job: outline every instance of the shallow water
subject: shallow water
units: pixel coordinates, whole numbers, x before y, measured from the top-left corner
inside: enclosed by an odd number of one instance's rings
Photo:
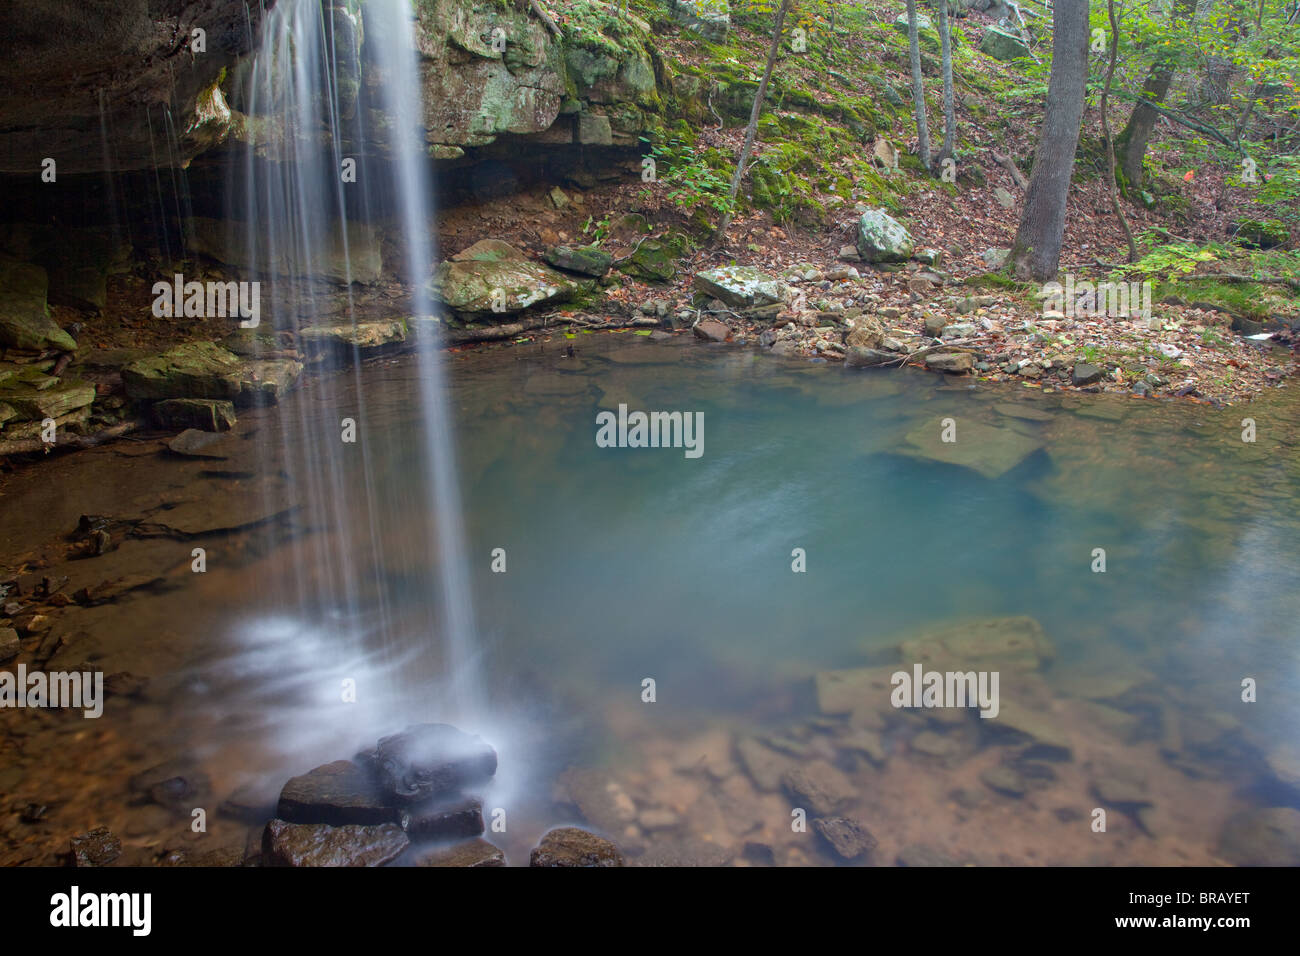
[[[1300,408],[1288,389],[1234,410],[978,386],[910,370],[866,372],[630,334],[557,337],[546,345],[453,354],[450,366],[480,655],[491,703],[486,713],[455,713],[437,628],[428,497],[420,486],[419,363],[409,356],[362,369],[365,404],[353,403],[351,374],[292,396],[295,409],[245,414],[226,460],[178,460],[147,444],[98,450],[44,464],[8,482],[3,554],[17,558],[86,512],[153,519],[206,532],[194,541],[133,537],[108,556],[53,565],[76,586],[124,574],[161,579],[95,609],[67,608],[55,624],[73,636],[47,667],[84,660],[153,678],[137,699],[115,698],[95,725],[49,713],[19,726],[9,712],[12,805],[39,799],[54,806],[38,825],[5,823],[9,862],[46,862],[71,834],[103,822],[150,851],[183,839],[186,819],[143,801],[127,779],[164,759],[181,758],[202,768],[214,806],[245,784],[272,795],[284,780],[413,722],[444,718],[485,736],[501,753],[501,768],[484,808],[505,810],[506,832],[486,834],[519,863],[546,827],[576,821],[608,832],[636,862],[831,864],[838,860],[814,833],[791,830],[792,797],[738,757],[738,742],[758,737],[779,770],[813,766],[854,790],[835,812],[860,820],[880,844],[866,860],[887,865],[922,848],[953,863],[1216,863],[1223,820],[1249,807],[1297,805],[1293,742],[1300,712],[1290,691],[1300,674],[1300,548],[1296,547]],[[852,714],[821,713],[814,675],[832,669],[912,667],[897,647],[903,638],[952,621],[1022,615],[1038,620],[1051,644],[1051,658],[1002,680],[1002,706],[1028,706],[1068,737],[1068,759],[1040,760],[971,711],[897,711],[877,696]],[[339,453],[353,530],[314,526],[265,448],[314,457],[295,437],[354,413],[362,440]],[[622,403],[633,409],[704,413],[703,450],[596,447],[596,413]],[[322,606],[317,620],[300,620],[298,594],[312,587],[312,561],[332,539],[371,543],[359,611]],[[1043,776],[1018,797],[987,786],[980,774],[1000,765]],[[944,456],[1004,443],[1011,450],[972,469],[919,455],[918,442]],[[214,815],[210,842],[254,839],[256,831]],[[208,546],[208,572],[189,572],[193,544]],[[850,744],[865,729],[882,750],[869,758]],[[1115,778],[1138,787],[1139,797],[1115,799]],[[1258,681],[1258,702],[1242,702],[1242,679]],[[213,537],[218,521],[260,525]],[[1096,807],[1109,810],[1105,834],[1089,826]],[[956,446],[931,443],[951,419]],[[1256,442],[1241,441],[1244,416],[1256,419]],[[340,699],[344,680],[356,681],[356,703]],[[505,549],[505,573],[492,572],[495,548]],[[806,571],[792,571],[793,549],[804,549]]]

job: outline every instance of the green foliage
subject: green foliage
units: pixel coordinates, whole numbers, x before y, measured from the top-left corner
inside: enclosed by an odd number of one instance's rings
[[[717,150],[698,150],[696,146],[673,134],[666,141],[652,145],[650,151],[656,162],[656,174],[658,185],[665,189],[670,201],[689,216],[704,210],[711,210],[720,214],[727,212],[730,176],[727,172],[728,158]]]

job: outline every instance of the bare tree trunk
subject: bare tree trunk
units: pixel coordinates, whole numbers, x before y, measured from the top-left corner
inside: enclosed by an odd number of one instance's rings
[[[916,0],[906,0],[912,95],[917,128],[918,154],[922,164],[927,171],[931,169],[931,162],[927,113],[922,76],[917,17]]]
[[[1108,115],[1109,97],[1117,62],[1119,39],[1119,27],[1115,10],[1114,0],[1107,0],[1107,9],[1111,30],[1111,38],[1107,70],[1100,105],[1103,133],[1107,149],[1109,178],[1109,189],[1112,208],[1122,227],[1127,241],[1129,264],[1137,260],[1137,252],[1132,231],[1120,205],[1116,177],[1116,156]]]
[[[779,51],[784,21],[792,0],[782,0],[776,19],[771,46],[763,75],[756,93],[744,142],[730,186],[727,206],[711,244],[716,247],[725,241],[725,235],[730,225],[740,185],[753,145],[767,89]]]
[[[954,151],[955,129],[955,111],[951,39],[948,6],[949,0],[938,0],[938,19],[941,42],[941,51],[943,82],[944,137],[939,156],[940,162],[952,156]]]
[[[1089,0],[1056,0],[1053,10],[1053,59],[1046,101],[1044,120],[1037,148],[1021,222],[1008,260],[1016,277],[1045,281],[1052,279],[1058,272],[1070,184],[1084,109],[1088,74]]]

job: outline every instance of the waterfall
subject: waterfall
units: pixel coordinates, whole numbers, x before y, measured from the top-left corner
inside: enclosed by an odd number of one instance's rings
[[[258,348],[275,349],[269,326],[348,324],[373,316],[355,279],[357,264],[373,254],[381,231],[402,262],[400,282],[410,301],[386,317],[407,317],[410,334],[418,338],[418,426],[414,435],[368,425],[367,378],[354,351],[351,373],[308,374],[301,392],[281,408],[281,445],[266,448],[267,467],[284,469],[296,506],[293,541],[276,542],[293,561],[291,593],[270,596],[278,612],[251,627],[256,652],[283,661],[271,647],[287,643],[308,656],[315,706],[295,719],[350,733],[388,732],[422,720],[444,720],[472,730],[483,718],[472,601],[445,370],[426,282],[436,255],[434,189],[421,121],[421,90],[410,0],[367,0],[364,6],[344,0],[280,0],[264,19],[259,47],[239,84],[247,145],[231,165],[230,213],[253,277],[261,281],[264,321],[255,335]],[[411,497],[375,494],[380,481],[417,442],[419,452]],[[358,681],[356,704],[339,704],[338,681]],[[394,544],[392,531],[416,525],[420,534],[396,536],[407,545]],[[345,419],[355,423],[355,443],[344,440]]]

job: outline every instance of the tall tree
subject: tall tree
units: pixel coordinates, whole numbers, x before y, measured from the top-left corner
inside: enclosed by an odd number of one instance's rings
[[[765,96],[779,51],[784,21],[792,0],[783,0],[777,12],[768,59],[754,100],[744,142],[730,186],[727,205],[711,244],[715,246],[722,244],[730,224],[740,185],[753,146]]]
[[[938,157],[940,161],[951,157],[954,150],[955,126],[955,111],[951,38],[948,4],[950,0],[937,0],[938,10],[938,20],[941,43],[941,53],[943,84],[944,137],[942,146]]]
[[[1058,271],[1071,178],[1084,109],[1088,72],[1089,0],[1056,0],[1053,10],[1053,57],[1042,129],[1036,150],[1022,218],[1008,261],[1017,277],[1046,281],[1052,279]]]
[[[917,127],[918,155],[925,169],[930,170],[931,164],[927,111],[924,94],[921,65],[916,0],[906,0],[912,96]]]
[[[1161,47],[1145,79],[1140,100],[1134,108],[1127,123],[1115,141],[1123,176],[1128,189],[1137,190],[1142,187],[1144,157],[1149,140],[1159,116],[1158,107],[1168,93],[1176,74],[1176,54],[1167,52],[1167,47]],[[1196,0],[1175,0],[1173,22],[1178,25],[1192,15],[1196,5]]]
[[[1108,184],[1112,209],[1121,224],[1126,238],[1128,250],[1128,262],[1133,263],[1137,258],[1137,252],[1132,231],[1120,205],[1116,175],[1116,158],[1114,142],[1109,121],[1109,98],[1118,58],[1119,36],[1119,25],[1115,7],[1115,0],[1107,0],[1107,13],[1111,31],[1108,62],[1100,105],[1103,133],[1108,159]]]

